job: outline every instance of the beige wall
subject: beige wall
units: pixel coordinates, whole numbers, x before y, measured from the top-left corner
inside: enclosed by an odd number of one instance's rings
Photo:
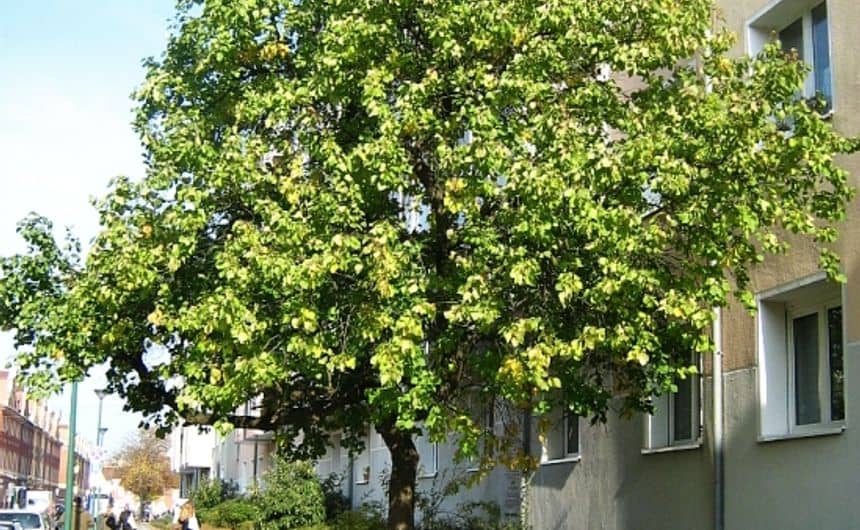
[[[860,201],[855,200],[849,207],[847,220],[840,226],[841,236],[834,249],[841,254],[848,281],[842,289],[846,348],[844,354],[845,371],[846,431],[841,434],[767,442],[760,441],[760,419],[755,319],[735,303],[723,312],[723,349],[725,358],[726,500],[726,528],[834,529],[855,528],[860,520],[860,504],[855,501],[860,484],[860,436],[854,411],[860,411],[860,341]],[[844,134],[855,135],[860,131],[860,65],[856,36],[860,19],[860,4],[855,0],[827,0],[834,93],[833,125]],[[752,272],[753,288],[760,293],[817,272],[817,253],[809,242],[795,239],[789,255],[770,259]],[[762,0],[719,0],[727,25],[736,31],[745,28],[746,22],[770,2]],[[851,173],[851,180],[855,187],[860,181],[860,156],[841,158],[840,164]],[[747,35],[742,31],[736,52],[747,51]]]
[[[725,423],[725,529],[842,529],[859,527],[860,505],[855,499],[860,486],[860,429],[855,414],[860,414],[860,288],[860,199],[849,205],[847,220],[840,226],[841,236],[835,248],[841,254],[848,282],[844,287],[846,431],[842,434],[760,443],[756,334],[755,318],[734,302],[722,312]],[[714,517],[711,381],[705,381],[703,407],[705,418],[704,446],[694,450],[642,455],[643,422],[611,419],[607,426],[582,428],[582,461],[541,467],[533,479],[528,501],[534,529],[712,529]],[[860,53],[856,40],[860,25],[860,0],[828,0],[834,94],[834,126],[846,135],[860,135]],[[753,287],[758,293],[817,272],[817,253],[810,242],[795,238],[789,255],[773,258],[752,271]],[[726,25],[740,35],[735,53],[744,53],[747,48],[746,23],[771,0],[717,0]],[[860,182],[860,155],[840,159],[855,186]]]

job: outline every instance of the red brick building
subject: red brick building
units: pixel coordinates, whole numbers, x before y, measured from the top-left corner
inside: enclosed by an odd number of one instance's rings
[[[60,414],[48,410],[45,403],[27,398],[25,392],[15,384],[14,378],[9,371],[0,370],[0,506],[9,506],[13,501],[16,492],[19,488],[52,490],[59,495],[64,488],[65,472],[65,451],[68,426],[60,424]],[[78,482],[77,486],[79,493],[88,487],[89,465],[86,451],[79,447],[77,451]]]

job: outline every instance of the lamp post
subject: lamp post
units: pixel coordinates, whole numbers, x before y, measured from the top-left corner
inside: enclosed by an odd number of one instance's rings
[[[104,389],[97,389],[95,392],[99,400],[97,423],[97,433],[96,442],[99,459],[96,468],[96,476],[97,482],[95,486],[95,497],[94,508],[96,519],[96,530],[102,530],[100,501],[101,499],[101,483],[98,479],[102,469],[102,464],[101,460],[102,456],[103,437],[108,428],[102,428],[102,422],[103,400],[107,393]]]
[[[73,381],[71,391],[71,402],[69,424],[68,446],[67,453],[66,486],[64,502],[65,509],[64,516],[64,526],[65,530],[72,530],[73,526],[73,498],[75,479],[75,466],[76,462],[75,453],[76,421],[78,383]]]

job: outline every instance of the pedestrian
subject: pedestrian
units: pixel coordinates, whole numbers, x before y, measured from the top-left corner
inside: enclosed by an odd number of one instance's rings
[[[73,530],[90,530],[93,526],[94,521],[89,513],[82,507],[82,499],[80,496],[76,496],[74,500],[73,515]]]
[[[173,523],[174,530],[200,530],[194,507],[192,502],[189,500],[183,504],[179,510],[175,512]]]
[[[119,516],[120,530],[135,530],[137,526],[134,517],[133,513],[128,504],[126,504],[123,509]]]
[[[108,506],[104,514],[103,513],[104,528],[99,530],[120,530],[120,526],[119,517],[117,511],[113,502],[109,502]]]

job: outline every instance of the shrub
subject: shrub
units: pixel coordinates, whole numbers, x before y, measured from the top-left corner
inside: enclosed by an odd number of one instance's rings
[[[315,473],[313,465],[307,462],[294,462],[278,457],[275,462],[275,467],[264,475],[262,489],[256,498],[262,530],[285,530],[322,523],[325,518],[325,509],[323,489]]]
[[[321,480],[321,486],[324,494],[325,510],[325,517],[327,521],[332,520],[340,514],[349,510],[351,506],[348,498],[342,494],[341,487],[344,478],[337,474],[333,473]]]
[[[385,530],[386,526],[385,521],[379,511],[369,507],[364,507],[357,510],[351,511],[346,511],[340,514],[333,520],[329,523],[332,529],[343,530]]]
[[[201,523],[205,523],[214,527],[235,529],[237,530],[246,527],[251,530],[258,519],[258,507],[251,499],[239,498],[228,500],[210,508],[201,509],[197,511],[198,518]]]
[[[196,510],[204,510],[215,507],[227,500],[238,497],[238,489],[237,485],[215,478],[208,481],[200,483],[190,494],[190,498],[194,504]]]

